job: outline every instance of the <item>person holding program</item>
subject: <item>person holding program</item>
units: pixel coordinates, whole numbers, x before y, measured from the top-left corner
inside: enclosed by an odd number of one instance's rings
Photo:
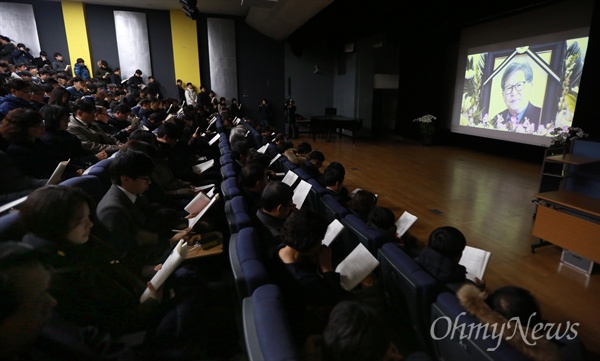
[[[421,250],[416,260],[423,268],[450,291],[455,292],[465,283],[473,283],[479,288],[485,290],[485,281],[477,278],[472,282],[466,278],[467,269],[459,263],[463,252],[467,244],[465,236],[461,231],[454,227],[448,226],[436,228],[430,235],[428,244],[425,248]]]
[[[536,126],[540,123],[541,108],[534,105],[529,101],[533,91],[533,71],[530,65],[526,62],[515,62],[508,65],[502,76],[501,85],[503,98],[507,108],[494,117],[493,122],[496,128],[511,131],[518,131],[521,127],[523,132],[532,132],[536,130]]]

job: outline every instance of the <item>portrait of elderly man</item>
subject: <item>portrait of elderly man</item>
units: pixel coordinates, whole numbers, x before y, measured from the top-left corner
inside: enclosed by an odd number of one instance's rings
[[[503,74],[500,85],[504,102],[507,108],[494,117],[493,122],[498,129],[510,130],[514,131],[521,127],[527,127],[534,131],[540,122],[541,108],[534,105],[529,101],[534,90],[533,75],[533,71],[530,65],[526,62],[515,62],[508,65]]]

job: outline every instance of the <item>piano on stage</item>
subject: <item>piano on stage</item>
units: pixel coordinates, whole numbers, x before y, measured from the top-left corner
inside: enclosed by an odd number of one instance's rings
[[[355,118],[336,115],[326,115],[322,116],[312,116],[310,119],[310,131],[313,136],[313,141],[316,141],[316,135],[320,134],[324,136],[327,141],[331,134],[337,131],[341,139],[342,130],[348,130],[352,132],[352,141],[354,144],[356,132],[362,129],[362,119]]]

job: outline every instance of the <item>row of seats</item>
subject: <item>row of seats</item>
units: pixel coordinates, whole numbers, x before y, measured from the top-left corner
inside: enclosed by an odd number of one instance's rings
[[[110,177],[108,171],[112,158],[108,158],[95,164],[86,175],[70,178],[60,183],[60,185],[80,188],[87,193],[98,203],[111,186]],[[20,240],[24,234],[24,231],[17,222],[18,218],[18,211],[12,211],[0,216],[0,240]]]
[[[280,343],[272,342],[248,344],[248,341],[254,339],[246,334],[253,331],[247,327],[253,322],[248,318],[247,305],[263,287],[278,287],[271,284],[272,280],[261,258],[258,237],[247,208],[246,201],[238,187],[236,169],[230,156],[230,147],[223,142],[220,147],[221,155],[221,174],[223,178],[221,185],[221,192],[225,200],[225,211],[231,235],[228,250],[236,290],[239,302],[242,307],[242,324],[248,354],[252,355],[254,348],[258,348],[263,352],[269,353],[268,346]],[[342,258],[351,252],[358,243],[363,243],[373,254],[377,255],[377,251],[383,241],[383,234],[373,229],[336,200],[318,181],[310,177],[307,173],[282,155],[272,166],[278,172],[286,173],[291,170],[299,177],[292,186],[294,189],[301,180],[310,183],[311,188],[303,207],[309,208],[313,211],[324,216],[330,222],[337,218],[343,225],[345,229],[339,239],[332,243],[333,253]],[[272,318],[286,317],[284,313],[277,308],[263,311]],[[272,158],[276,157],[278,153],[273,144],[268,144],[265,153]],[[278,337],[286,340],[281,344],[291,344],[291,333],[279,333]],[[254,129],[249,124],[244,125],[250,129],[249,134],[255,133]],[[277,352],[270,350],[276,354],[281,354],[281,349]]]
[[[383,244],[384,234],[373,229],[343,206],[316,181],[282,155],[274,165],[281,172],[293,171],[301,179],[311,184],[311,190],[304,206],[326,217],[329,222],[337,218],[345,227],[342,236],[332,244],[334,252],[349,252],[360,242],[376,255],[380,263],[381,280],[391,312],[390,321],[397,324],[410,324],[411,331],[421,345],[420,349],[425,350],[432,358],[442,360],[526,360],[525,356],[503,341],[494,352],[485,351],[496,346],[497,339],[474,338],[455,332],[454,337],[446,336],[448,322],[434,322],[439,318],[456,321],[455,327],[474,325],[479,325],[479,320],[467,313],[454,294],[444,291],[440,284],[411,257],[394,243]],[[227,201],[226,212],[232,233],[229,246],[229,256],[235,281],[236,292],[243,307],[244,335],[249,356],[256,352],[288,357],[285,353],[294,351],[288,327],[277,334],[263,337],[275,337],[282,342],[266,341],[256,334],[257,320],[250,317],[247,305],[256,301],[255,297],[266,297],[265,288],[276,289],[260,257],[257,234],[251,223],[245,203],[233,174],[223,171],[224,179],[221,185],[222,193]],[[264,311],[263,318],[279,320],[285,316],[280,305]],[[274,158],[278,151],[269,143],[266,154]],[[261,359],[285,359],[281,358],[268,358],[262,354]],[[274,350],[276,345],[284,345],[282,349]]]
[[[399,323],[409,319],[413,331],[424,350],[433,357],[443,361],[454,360],[526,360],[526,357],[504,341],[500,342],[499,347],[492,352],[485,351],[497,346],[497,339],[479,337],[468,337],[469,328],[481,324],[475,317],[468,314],[455,295],[444,290],[436,279],[427,272],[412,258],[395,244],[387,243],[380,248],[378,257],[380,264],[382,280],[388,301],[391,306],[391,317]],[[447,327],[451,327],[449,335]]]
[[[221,118],[217,117],[217,128],[220,134],[219,142],[221,174],[223,178],[221,185],[221,193],[225,201],[225,212],[229,229],[231,234],[228,247],[229,258],[234,279],[235,291],[238,296],[238,308],[236,313],[247,356],[250,361],[257,361],[262,360],[269,361],[300,360],[299,353],[296,347],[284,308],[282,296],[279,287],[271,283],[270,277],[261,259],[258,249],[258,240],[247,207],[246,202],[237,184],[237,173],[231,153],[231,149],[227,135],[222,126]]]

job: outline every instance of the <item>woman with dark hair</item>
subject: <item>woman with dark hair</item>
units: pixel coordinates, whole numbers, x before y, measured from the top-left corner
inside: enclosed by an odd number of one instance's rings
[[[40,179],[46,179],[50,177],[56,168],[59,162],[69,159],[62,159],[61,155],[57,153],[41,140],[45,133],[45,125],[43,117],[39,112],[34,110],[21,108],[10,111],[4,119],[0,128],[0,132],[2,136],[9,144],[6,153],[12,160],[26,175]]]
[[[66,88],[62,87],[58,87],[54,88],[50,94],[49,100],[48,100],[47,104],[50,105],[58,105],[64,107],[70,111],[70,107],[69,102],[70,95]]]
[[[375,206],[377,202],[377,198],[374,193],[362,189],[357,191],[347,203],[347,208],[362,220],[366,222],[368,221],[369,213]]]
[[[69,168],[73,170],[84,169],[95,163],[108,157],[106,152],[102,151],[94,155],[82,147],[81,142],[76,136],[68,132],[67,128],[69,120],[69,113],[67,109],[58,105],[46,105],[40,111],[45,120],[46,133],[41,140],[50,147],[64,159],[70,159]]]
[[[93,325],[118,337],[125,334],[147,330],[146,345],[153,350],[149,359],[169,359],[160,353],[168,349],[172,352],[181,353],[177,359],[191,359],[181,356],[201,344],[206,339],[209,329],[199,326],[205,323],[198,311],[208,306],[197,296],[206,292],[201,283],[188,284],[188,289],[177,288],[176,298],[163,296],[163,287],[169,287],[169,282],[157,289],[149,282],[145,283],[127,268],[113,248],[92,234],[93,218],[96,210],[90,196],[78,188],[62,186],[49,186],[33,191],[20,208],[19,219],[28,233],[23,237],[23,242],[43,251],[48,265],[54,272],[48,291],[58,301],[57,312],[66,320],[82,326]],[[141,303],[139,298],[147,287],[151,296]]]
[[[139,298],[146,286],[141,280],[120,263],[120,258],[111,247],[91,235],[93,223],[94,205],[91,197],[78,188],[59,186],[49,186],[33,191],[20,208],[19,219],[28,233],[23,239],[24,242],[47,252],[47,265],[55,271],[49,292],[57,299],[59,304],[58,313],[67,320],[81,325],[92,324],[116,335],[140,331],[149,328],[159,311],[163,291],[152,288],[151,297],[140,305]]]

